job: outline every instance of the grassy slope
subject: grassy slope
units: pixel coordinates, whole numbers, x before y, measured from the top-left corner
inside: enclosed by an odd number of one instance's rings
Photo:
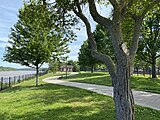
[[[68,79],[70,81],[89,83],[93,84],[104,85],[110,86],[112,85],[110,77],[108,73],[100,72],[96,72],[98,73],[81,73],[73,76],[69,76]],[[153,92],[158,93],[160,93],[160,79],[154,79],[154,80],[149,78],[149,76],[145,76],[145,77],[141,75],[137,76],[138,75],[133,75],[133,77],[131,79],[131,87],[134,89],[140,90]]]
[[[105,96],[97,94],[96,93],[80,89],[69,87],[67,87],[45,83],[44,84],[41,80],[45,77],[52,76],[52,74],[50,74],[40,77],[40,84],[44,85],[37,88],[35,86],[34,88],[35,80],[31,80],[23,82],[13,87],[0,92],[0,108],[1,106],[0,113],[0,120],[20,120],[18,119],[25,120],[113,120],[115,119],[114,108],[114,104],[112,98],[110,97]],[[136,106],[136,119],[139,120],[159,120],[160,116],[160,111],[158,111],[147,108]]]

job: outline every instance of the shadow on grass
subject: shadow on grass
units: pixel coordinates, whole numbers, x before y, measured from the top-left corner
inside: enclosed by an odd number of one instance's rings
[[[8,112],[2,109],[0,111],[0,119],[5,120],[9,120],[13,119],[18,120],[18,119],[25,120],[106,120],[106,119],[110,120],[114,120],[115,118],[114,111],[113,102],[112,98],[108,97],[105,97],[89,91],[87,91],[80,89],[69,87],[62,86],[50,84],[45,84],[45,85],[36,89],[33,89],[33,86],[15,86],[17,87],[11,90],[15,92],[14,94],[16,94],[19,96],[14,96],[11,101],[7,102],[8,103],[5,107],[11,108]],[[25,94],[21,91],[27,91]],[[18,88],[21,92],[19,93]]]
[[[99,95],[93,92],[80,89],[76,88],[68,87],[57,85],[49,84],[47,83],[42,86],[37,88],[33,86],[28,85],[20,86],[16,86],[12,89],[12,93],[14,90],[14,95],[10,92],[6,93],[6,95],[10,95],[10,97],[1,100],[2,109],[0,111],[0,120],[20,120],[18,119],[25,120],[114,120],[115,118],[114,106],[113,99],[110,97]],[[137,107],[136,110],[136,119],[139,120],[159,120],[160,116],[160,112],[159,111],[155,111],[151,109],[139,107]]]
[[[68,87],[63,86],[44,83],[40,81],[43,85],[44,86],[35,87],[34,84],[35,81],[32,80],[25,83],[25,82],[1,92],[4,94],[0,94],[0,101],[1,99],[0,106],[1,106],[0,113],[0,120],[56,120],[114,120],[115,118],[114,106],[113,99],[110,97],[105,96],[96,94],[96,93],[76,88]],[[136,119],[139,120],[159,120],[160,116],[160,112],[151,109],[139,107],[136,107]],[[97,81],[96,79],[100,80],[99,76],[94,78],[91,75],[89,79],[89,77],[84,79],[84,80],[89,81],[93,79],[93,81]],[[101,74],[100,76],[106,78],[105,74]],[[101,81],[107,81],[102,78]]]
[[[89,107],[78,107],[72,108],[74,107],[65,106],[67,107],[63,107],[54,109],[54,108],[41,111],[42,112],[31,112],[21,115],[17,115],[19,116],[13,115],[12,117],[5,113],[6,114],[0,114],[0,115],[3,120],[9,120],[14,119],[19,120],[115,120],[115,117],[110,113],[105,115],[104,112],[104,111],[94,111]],[[109,112],[110,111],[105,111],[107,112]]]
[[[0,92],[1,93],[5,93],[14,92],[21,91],[27,89],[33,88],[35,86],[13,86],[10,88],[5,89],[1,91]]]

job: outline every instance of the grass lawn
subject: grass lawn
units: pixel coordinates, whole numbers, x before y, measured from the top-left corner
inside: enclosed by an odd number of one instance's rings
[[[115,116],[113,99],[111,97],[100,95],[96,93],[89,91],[76,88],[50,84],[42,82],[41,80],[46,77],[53,76],[53,74],[46,74],[48,75],[41,76],[39,82],[39,84],[43,84],[43,86],[35,87],[34,88],[35,83],[34,79],[26,81],[23,82],[11,88],[6,89],[2,91],[0,91],[0,120],[115,120]],[[160,116],[160,111],[155,110],[148,108],[137,106],[136,107],[136,120],[159,120]]]
[[[108,73],[104,72],[99,72],[91,73],[87,72],[83,72],[72,76],[69,76],[67,79],[68,81],[79,82],[94,84],[103,85],[112,86],[111,79]],[[150,76],[145,76],[145,77],[141,75],[133,75],[130,81],[131,87],[134,89],[146,91],[151,92],[160,93],[160,79],[152,79],[148,77]]]

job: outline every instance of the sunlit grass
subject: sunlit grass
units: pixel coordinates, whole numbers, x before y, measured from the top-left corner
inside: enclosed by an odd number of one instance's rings
[[[107,96],[100,95],[96,93],[89,91],[71,87],[67,87],[58,85],[50,84],[42,82],[42,78],[53,76],[53,74],[46,74],[48,75],[41,76],[39,82],[40,86],[42,83],[42,86],[36,87],[35,86],[35,79],[25,81],[11,88],[7,89],[4,90],[0,92],[0,120],[115,120],[115,118],[114,103],[112,98]],[[159,120],[160,116],[160,111],[157,111],[152,109],[136,106],[136,120]]]
[[[65,77],[61,79],[64,79],[68,81],[76,82],[80,82],[94,84],[104,85],[108,85],[111,86],[112,84],[109,74],[105,72],[97,72],[93,73],[87,72],[83,72],[75,75],[69,76],[68,76],[67,80]]]
[[[112,82],[110,77],[108,73],[102,72],[88,73],[90,72],[84,72],[73,76],[70,76],[66,79],[69,81],[76,82],[80,82],[94,84],[103,85],[112,86]],[[138,75],[138,76],[134,74],[131,78],[130,83],[132,88],[134,89],[146,91],[158,93],[160,93],[160,79],[153,79],[148,76],[150,75],[144,75],[146,76],[140,75]]]

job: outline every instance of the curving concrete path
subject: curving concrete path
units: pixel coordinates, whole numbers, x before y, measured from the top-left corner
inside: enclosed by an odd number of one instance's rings
[[[75,87],[88,90],[95,92],[99,94],[107,95],[108,96],[112,96],[113,98],[113,87],[106,86],[100,85],[88,84],[84,83],[70,82],[62,80],[57,79],[61,76],[56,76],[54,77],[50,77],[43,80],[45,82],[55,84],[67,86]],[[138,105],[148,107],[158,110],[160,110],[160,94],[158,94],[147,92],[133,90],[133,94],[135,102]]]

